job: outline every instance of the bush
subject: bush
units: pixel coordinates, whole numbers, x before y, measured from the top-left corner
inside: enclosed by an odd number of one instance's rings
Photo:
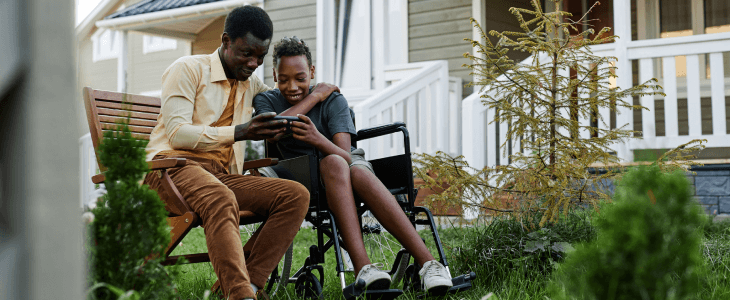
[[[699,249],[702,237],[701,229],[705,221],[700,208],[692,199],[689,183],[682,172],[662,173],[659,166],[643,167],[628,172],[620,183],[614,198],[614,203],[602,206],[602,211],[594,221],[599,234],[594,242],[578,245],[556,272],[550,291],[556,299],[684,299],[697,293],[702,260]]]
[[[166,218],[167,213],[156,192],[139,183],[149,167],[145,161],[145,150],[146,142],[133,138],[127,124],[121,124],[117,131],[105,132],[99,151],[100,163],[107,167],[105,184],[107,193],[93,211],[95,219],[90,225],[91,240],[90,249],[91,281],[96,284],[105,283],[91,291],[91,297],[97,299],[116,299],[116,294],[105,286],[110,285],[123,290],[136,290],[142,299],[171,299],[174,293],[171,276],[175,276],[174,271],[169,275],[160,263],[164,255],[164,250],[171,240]]]

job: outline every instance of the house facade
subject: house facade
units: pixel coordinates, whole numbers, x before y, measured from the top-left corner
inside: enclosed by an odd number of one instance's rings
[[[300,1],[270,0],[140,0],[103,0],[99,10],[85,21],[86,31],[77,30],[79,49],[79,91],[82,86],[158,96],[162,72],[173,61],[183,55],[212,53],[220,44],[226,12],[239,5],[255,5],[265,8],[274,23],[274,43],[284,36],[299,36],[310,45],[317,70],[316,81],[330,82],[339,86],[355,111],[358,128],[394,121],[405,121],[411,134],[411,151],[433,153],[438,151],[462,155],[475,167],[507,163],[507,154],[499,152],[496,146],[505,141],[498,128],[507,124],[492,123],[495,112],[485,109],[480,101],[480,89],[467,86],[474,78],[463,64],[471,63],[462,54],[474,51],[464,38],[479,38],[479,32],[468,21],[473,17],[488,31],[520,30],[508,7],[531,8],[529,0],[306,0]],[[610,27],[620,38],[615,42],[594,47],[595,54],[617,57],[618,79],[611,85],[626,87],[657,77],[667,96],[636,98],[634,102],[648,107],[651,111],[600,111],[609,122],[595,126],[627,126],[644,132],[643,139],[615,145],[615,154],[629,163],[646,152],[672,148],[694,138],[708,139],[707,148],[700,156],[709,163],[730,163],[730,120],[730,3],[726,0],[607,0],[594,7],[588,15],[596,27]],[[403,150],[397,139],[380,138],[362,145],[371,159]],[[561,8],[578,16],[587,12],[595,0],[563,0]],[[273,87],[270,54],[256,74]],[[519,61],[531,58],[525,53],[508,53],[511,58]],[[541,0],[546,11],[556,10],[553,1]]]

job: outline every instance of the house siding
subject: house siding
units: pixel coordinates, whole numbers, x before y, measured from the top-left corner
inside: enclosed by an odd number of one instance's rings
[[[166,50],[143,54],[143,34],[130,32],[128,35],[128,49],[129,53],[127,90],[131,93],[140,93],[152,91],[156,91],[161,89],[161,79],[162,75],[169,65],[179,58],[190,54],[190,43],[182,40],[177,40],[177,45],[176,49]]]
[[[117,91],[117,59],[108,59],[95,62],[93,60],[93,44],[91,39],[87,39],[82,43],[81,43],[78,50],[79,52],[79,86],[78,90],[80,94],[82,88],[87,86],[96,89],[113,91]]]
[[[196,40],[192,42],[191,50],[193,55],[199,55],[210,54],[214,52],[221,44],[221,35],[224,29],[225,17],[226,16],[222,16],[215,20],[209,25],[198,33]]]
[[[273,74],[273,61],[272,59],[275,45],[279,40],[285,36],[291,37],[294,36],[304,40],[309,47],[312,55],[313,64],[316,64],[316,26],[317,22],[316,13],[316,0],[296,1],[278,0],[264,1],[264,7],[273,22],[274,30],[272,41],[268,54],[265,58],[264,67],[264,82],[270,86],[274,87]]]
[[[472,37],[472,28],[468,20],[472,15],[471,0],[442,1],[438,0],[409,0],[408,7],[408,26],[409,62],[417,62],[435,60],[447,60],[449,65],[449,76],[460,77],[466,83],[471,82],[472,78],[468,69],[461,66],[470,63],[469,59],[463,57],[463,54],[472,50],[470,44],[463,39]],[[465,87],[461,95],[468,95],[472,93],[472,87]]]

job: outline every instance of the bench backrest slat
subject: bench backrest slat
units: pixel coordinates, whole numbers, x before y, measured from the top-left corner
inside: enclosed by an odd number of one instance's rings
[[[103,137],[103,133],[115,129],[119,122],[129,117],[129,127],[132,133],[135,138],[149,140],[151,132],[156,125],[158,116],[160,112],[161,100],[156,97],[128,94],[116,92],[96,90],[86,87],[83,90],[84,101],[92,142],[95,150],[97,150]],[[106,169],[99,163],[99,168],[103,171]]]

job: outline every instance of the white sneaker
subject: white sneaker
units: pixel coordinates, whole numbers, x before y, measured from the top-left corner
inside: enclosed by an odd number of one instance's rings
[[[431,294],[445,294],[449,288],[453,286],[450,273],[448,271],[441,263],[436,260],[432,260],[427,262],[426,262],[419,272],[420,277],[423,290]]]
[[[365,282],[364,290],[378,290],[389,289],[391,282],[391,278],[389,274],[385,272],[380,270],[375,264],[370,264],[363,267],[358,274],[355,280],[355,282],[361,279]]]

